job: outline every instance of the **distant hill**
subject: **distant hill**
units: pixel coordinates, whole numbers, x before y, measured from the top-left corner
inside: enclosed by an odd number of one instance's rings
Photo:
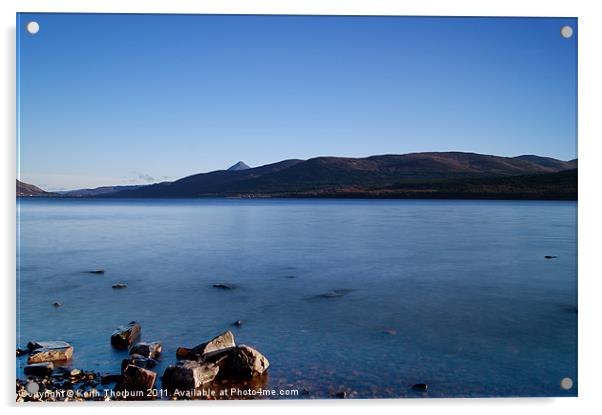
[[[66,191],[56,192],[60,195],[66,197],[91,197],[95,196],[108,194],[124,190],[133,190],[147,185],[124,185],[122,186],[105,186],[94,188],[81,189]]]
[[[229,171],[237,171],[250,169],[250,168],[247,164],[242,161],[240,161],[235,164],[227,169]]]
[[[223,170],[189,176],[173,182],[150,185],[140,188],[115,192],[102,197],[266,197],[396,197],[403,198],[426,197],[466,197],[477,198],[481,194],[486,198],[498,198],[576,199],[577,160],[565,161],[531,155],[507,157],[457,152],[430,152],[399,155],[382,155],[363,158],[321,157],[304,160],[287,160],[259,167],[240,170]],[[569,170],[575,172],[554,175]]]
[[[56,194],[51,192],[47,192],[34,185],[23,182],[16,180],[16,195],[22,197],[46,197],[55,196]]]
[[[514,158],[529,161],[539,165],[555,169],[563,170],[569,167],[574,169],[578,168],[578,164],[577,159],[572,160],[567,162],[551,158],[546,157],[542,157],[534,155],[522,155]]]
[[[573,169],[552,173],[512,176],[502,176],[458,179],[424,180],[408,181],[381,188],[364,189],[360,191],[356,189],[339,188],[334,191],[324,190],[325,191],[303,194],[296,194],[295,197],[312,197],[335,198],[355,197],[370,198],[455,199],[494,199],[537,200],[576,200],[578,192],[578,169]]]

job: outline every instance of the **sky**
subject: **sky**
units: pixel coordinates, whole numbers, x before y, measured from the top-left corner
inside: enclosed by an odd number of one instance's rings
[[[53,14],[20,13],[17,17],[18,178],[49,191],[111,185],[152,183],[225,168],[241,160],[253,167],[291,158],[306,159],[319,156],[365,157],[370,155],[433,151],[463,151],[506,156],[533,154],[567,160],[576,158],[577,116],[577,20],[573,18],[491,18],[168,15]],[[560,28],[568,24],[575,30],[572,38],[561,37]],[[27,33],[26,26],[31,20],[40,23],[36,34]]]

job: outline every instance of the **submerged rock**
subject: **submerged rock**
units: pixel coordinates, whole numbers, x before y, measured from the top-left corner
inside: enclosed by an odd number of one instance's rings
[[[24,367],[24,372],[26,375],[41,376],[41,377],[50,375],[54,369],[54,364],[51,362],[44,362],[40,363],[36,363],[28,365]]]
[[[73,354],[73,347],[68,343],[61,341],[54,342],[30,342],[27,347],[30,348],[31,352],[28,359],[28,363],[36,363],[69,360]]]
[[[547,255],[543,257],[546,259],[552,259],[557,258],[557,256],[551,255]]]
[[[106,272],[102,269],[96,269],[98,270],[94,270],[88,271],[88,273],[93,274],[103,274]]]
[[[122,374],[127,366],[132,365],[147,369],[152,368],[156,366],[158,362],[154,359],[150,358],[140,355],[136,354],[132,354],[127,358],[122,361],[121,368]]]
[[[242,320],[238,320],[234,322],[233,325],[238,327],[242,326],[243,322]]]
[[[235,285],[231,284],[221,283],[218,283],[211,285],[215,288],[226,290],[231,290],[235,288]]]
[[[196,389],[207,383],[211,382],[215,378],[219,371],[219,366],[213,363],[207,362],[200,362],[188,360],[179,362],[175,365],[170,365],[164,372],[162,379],[162,385],[169,390],[185,390]]]
[[[143,391],[145,392],[153,388],[157,375],[155,372],[133,365],[128,365],[124,370],[121,385],[125,390]]]
[[[121,326],[116,329],[111,336],[111,343],[115,348],[120,349],[125,349],[129,348],[134,341],[140,336],[141,328],[140,324],[134,321],[132,321],[125,326]]]
[[[16,348],[16,357],[20,357],[25,355],[29,353],[29,350],[26,349]]]
[[[130,355],[140,355],[145,357],[154,359],[158,357],[162,350],[162,346],[160,342],[153,342],[149,343],[143,342],[139,342],[134,345],[129,351]]]
[[[342,297],[354,291],[353,289],[333,289],[333,290],[320,294],[316,297],[321,298],[335,298]]]
[[[123,283],[116,283],[118,284],[113,284],[112,287],[114,289],[120,289],[127,288],[127,284]]]

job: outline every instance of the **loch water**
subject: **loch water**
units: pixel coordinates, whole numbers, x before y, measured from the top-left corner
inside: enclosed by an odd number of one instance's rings
[[[71,366],[103,373],[117,373],[127,352],[113,350],[108,339],[116,327],[134,320],[141,323],[143,341],[162,341],[164,351],[156,370],[160,376],[166,366],[175,362],[176,347],[192,347],[228,329],[233,331],[238,342],[254,346],[271,362],[266,388],[304,390],[300,398],[329,398],[344,390],[348,397],[576,396],[577,392],[577,203],[546,201],[211,199],[145,200],[22,198],[18,200],[17,293],[17,346],[23,347],[31,340],[66,340],[75,347]],[[567,376],[575,381],[572,390],[563,390],[559,382]],[[429,384],[427,393],[411,390],[417,382]],[[17,377],[21,377],[26,358],[17,358]],[[114,283],[127,283],[126,289],[111,289]],[[233,289],[214,288],[220,283],[233,285]],[[104,268],[104,275],[86,272]],[[232,325],[238,319],[244,322],[239,328]]]

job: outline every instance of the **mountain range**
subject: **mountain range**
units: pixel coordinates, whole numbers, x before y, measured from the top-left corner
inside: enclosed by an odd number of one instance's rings
[[[507,157],[459,152],[428,152],[397,155],[382,155],[363,158],[319,157],[306,160],[292,159],[252,168],[240,161],[229,169],[197,174],[174,181],[121,189],[114,187],[112,191],[103,191],[89,196],[112,198],[171,198],[194,197],[326,197],[393,198],[473,198],[496,199],[552,199],[573,200],[577,199],[577,160],[565,161],[533,155]],[[66,195],[73,197],[77,194]]]
[[[92,197],[100,195],[114,193],[120,191],[137,189],[146,185],[122,185],[120,186],[105,186],[94,188],[89,188],[79,189],[67,191],[61,191],[55,192],[62,196],[67,197]]]

